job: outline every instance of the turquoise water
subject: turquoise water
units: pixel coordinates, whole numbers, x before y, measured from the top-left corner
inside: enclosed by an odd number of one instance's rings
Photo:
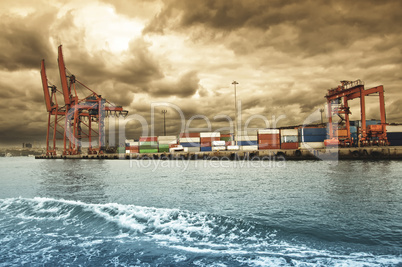
[[[0,158],[0,266],[38,265],[143,266],[402,266],[402,162],[380,162],[341,161],[335,164],[319,161],[287,162],[192,161],[116,160],[40,160],[21,158]]]

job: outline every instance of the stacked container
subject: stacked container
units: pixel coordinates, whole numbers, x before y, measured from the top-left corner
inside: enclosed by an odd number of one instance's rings
[[[220,137],[220,141],[225,141],[225,146],[231,146],[233,145],[233,141],[232,136],[231,134],[221,134]]]
[[[279,129],[262,129],[258,130],[258,148],[259,150],[276,149],[280,149],[280,133]]]
[[[238,145],[240,150],[247,151],[253,151],[258,150],[258,140],[257,131],[244,131],[246,132],[241,132],[237,137],[237,145]]]
[[[226,142],[224,140],[220,140],[218,141],[212,141],[212,151],[221,151],[226,150]]]
[[[298,149],[299,145],[298,140],[298,130],[296,129],[281,129],[280,133],[281,135],[281,149]]]
[[[182,147],[187,148],[186,151],[191,152],[199,152],[201,144],[200,143],[200,133],[181,133],[180,135],[179,142]]]
[[[327,140],[327,132],[326,128],[310,127],[311,128],[301,127],[303,128],[299,128],[299,143],[300,141],[299,147],[307,149],[318,149],[323,148],[325,147],[324,142],[326,138]]]
[[[126,140],[126,153],[139,153],[139,142],[137,142],[133,140]]]
[[[157,137],[140,137],[139,142],[139,152],[142,153],[158,153],[158,146]]]
[[[387,125],[386,128],[387,134],[387,138],[390,144],[390,146],[402,146],[402,125]]]
[[[200,135],[200,143],[201,143],[200,147],[200,151],[204,152],[205,151],[212,151],[212,142],[215,141],[220,141],[220,133],[218,132],[201,132]]]
[[[175,136],[159,136],[158,139],[158,152],[160,153],[169,152],[169,147],[170,149],[173,145],[177,145],[177,137]]]

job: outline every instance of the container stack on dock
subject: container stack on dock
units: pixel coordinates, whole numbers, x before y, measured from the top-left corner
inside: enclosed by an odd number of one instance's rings
[[[158,144],[157,137],[140,137],[139,142],[139,153],[158,153]]]
[[[298,140],[298,130],[296,129],[281,129],[281,149],[298,149],[299,145]]]
[[[126,149],[125,149],[127,154],[132,153],[139,153],[139,143],[138,141],[134,141],[133,139],[129,140],[126,140],[125,146],[126,144]]]
[[[181,133],[179,137],[179,144],[186,149],[187,152],[199,152],[201,144],[200,133]]]
[[[280,149],[280,130],[278,129],[262,129],[258,130],[258,148],[259,150],[276,149]]]
[[[237,136],[237,145],[238,145],[240,150],[247,151],[253,151],[258,150],[258,138],[257,131],[249,131],[247,132],[240,132],[240,134],[241,135]]]
[[[387,134],[387,138],[390,146],[402,146],[402,125],[388,125],[386,126]]]
[[[210,151],[212,151],[212,142],[215,141],[220,141],[220,133],[218,132],[201,132],[200,135],[201,146],[200,149],[201,152]]]
[[[158,149],[159,153],[169,152],[169,150],[172,146],[177,145],[177,137],[175,136],[159,136],[158,139]]]
[[[299,147],[303,148],[304,149],[318,149],[323,148],[325,147],[324,142],[327,138],[327,129],[325,128],[318,128],[312,127],[310,128],[304,127],[300,128],[299,129]]]

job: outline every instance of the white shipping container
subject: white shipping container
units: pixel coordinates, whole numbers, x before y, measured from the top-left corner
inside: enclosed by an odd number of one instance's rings
[[[258,132],[258,134],[279,134],[279,129],[259,129]]]
[[[227,146],[227,150],[231,150],[231,151],[235,150],[239,150],[239,146],[235,145],[230,145],[232,146]]]
[[[254,145],[250,146],[240,146],[240,150],[245,151],[256,151],[258,150],[258,146],[257,145]]]
[[[134,142],[134,139],[126,139],[125,143],[129,143]]]
[[[200,143],[200,138],[198,137],[183,137],[185,138],[180,138],[179,141],[181,143]]]
[[[214,146],[216,147],[212,147],[212,151],[222,151],[226,150],[226,147],[224,146]]]
[[[220,132],[202,132],[201,134],[200,132],[200,137],[204,138],[205,137],[220,137]]]
[[[139,142],[131,142],[130,141],[129,146],[139,146]]]
[[[298,136],[298,129],[281,129],[281,136]]]
[[[298,144],[301,149],[320,149],[325,147],[325,146],[324,142],[302,142]]]
[[[158,144],[166,145],[177,144],[177,140],[173,140],[171,141],[167,140],[163,140],[158,142],[160,143]]]
[[[185,149],[184,147],[185,151],[192,153],[199,152],[200,152],[200,147],[185,147]]]
[[[126,150],[126,154],[130,154],[130,150]]]
[[[179,151],[183,151],[184,150],[183,146],[179,145],[176,147],[170,148],[169,151],[170,153]]]
[[[158,141],[166,141],[166,140],[168,141],[177,140],[177,137],[175,136],[158,136]]]
[[[226,142],[225,144],[225,141],[212,141],[212,146],[225,146]]]
[[[253,136],[236,136],[235,140],[240,141],[258,141],[258,139],[257,135]]]
[[[296,135],[288,135],[286,136],[282,136],[281,138],[281,142],[284,143],[293,142],[291,143],[295,142],[298,142],[298,136]]]
[[[402,125],[386,125],[386,132],[392,133],[393,132],[402,132]]]

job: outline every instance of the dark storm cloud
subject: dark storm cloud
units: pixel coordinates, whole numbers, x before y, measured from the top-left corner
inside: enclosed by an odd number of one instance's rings
[[[43,14],[39,13],[24,17],[20,17],[8,15],[2,16],[0,24],[0,69],[5,69],[11,71],[25,69],[37,68],[40,63],[40,60],[44,57],[49,57],[53,56],[48,40],[49,33],[48,32],[49,24],[55,15],[53,14]]]
[[[231,37],[228,46],[240,53],[245,53],[261,46],[273,46],[277,49],[289,52],[304,53],[311,55],[321,53],[327,53],[343,47],[346,47],[358,40],[370,36],[384,37],[388,34],[400,33],[402,25],[402,2],[398,1],[298,1],[270,1],[262,0],[246,1],[242,0],[224,1],[214,0],[202,1],[166,0],[163,10],[152,20],[144,31],[162,33],[169,29],[175,30],[202,27],[214,30],[215,34],[207,34],[205,38],[214,38],[221,42],[222,33],[225,39],[232,32],[237,31],[241,34],[246,34],[248,38],[242,41],[241,35],[236,43],[236,37]],[[276,41],[276,37],[285,35],[292,32],[294,38],[284,42],[284,40]],[[245,49],[244,41],[248,42],[250,49]],[[275,26],[288,26],[278,31]],[[254,29],[254,31],[247,32],[240,29]]]
[[[188,97],[193,95],[197,92],[199,85],[199,79],[196,71],[189,71],[183,75],[176,81],[172,82],[164,81],[157,82],[150,86],[149,92],[152,96],[163,97],[175,95],[183,98]]]

